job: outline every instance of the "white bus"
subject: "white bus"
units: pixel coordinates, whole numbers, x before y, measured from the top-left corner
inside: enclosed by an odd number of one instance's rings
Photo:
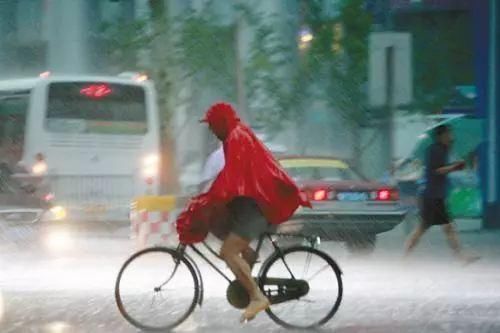
[[[143,76],[124,77],[96,76],[55,76],[44,74],[37,78],[0,81],[0,162],[5,167],[15,168],[22,165],[33,173],[46,175],[56,204],[65,208],[67,220],[127,221],[131,199],[135,196],[147,194],[157,194],[159,186],[159,122],[154,85]]]

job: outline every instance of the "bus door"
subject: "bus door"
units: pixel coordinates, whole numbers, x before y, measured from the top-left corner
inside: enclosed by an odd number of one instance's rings
[[[26,119],[29,100],[29,91],[22,91],[20,92],[0,92],[0,193],[4,193],[8,192],[10,181],[10,176],[15,173],[21,171],[19,163],[23,156]]]
[[[29,92],[10,93],[8,94],[0,92],[0,163],[1,163],[15,169],[18,162],[22,159],[24,146],[25,129],[27,112],[29,100]]]

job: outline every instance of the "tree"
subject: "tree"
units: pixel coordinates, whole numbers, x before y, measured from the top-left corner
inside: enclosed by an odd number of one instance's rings
[[[234,101],[236,96],[235,53],[234,45],[235,31],[234,24],[223,26],[208,14],[210,2],[199,12],[191,9],[177,17],[172,17],[169,11],[168,1],[149,0],[150,16],[144,19],[103,25],[101,31],[106,41],[111,65],[116,72],[135,70],[148,72],[154,81],[157,89],[162,131],[163,155],[162,161],[166,161],[162,175],[169,175],[164,187],[169,191],[177,189],[177,174],[175,170],[175,150],[174,139],[175,133],[172,123],[173,113],[179,103],[189,103],[187,109],[195,110],[196,98],[180,99],[179,92],[183,85],[188,85],[194,97],[204,86],[216,90],[221,99]],[[141,59],[145,56],[150,59],[146,67]]]
[[[303,25],[310,28],[313,38],[309,46],[299,50],[296,39],[300,28],[296,22],[288,22],[288,31],[292,31],[293,40],[283,38],[283,21],[276,25],[277,17],[263,15],[252,8],[246,7],[244,11],[248,22],[253,26],[254,34],[249,60],[246,70],[249,105],[258,123],[263,124],[270,133],[279,131],[287,121],[301,124],[317,91],[322,91],[320,98],[325,100],[330,110],[340,113],[352,130],[356,132],[367,123],[368,113],[364,88],[367,80],[368,46],[368,38],[371,28],[371,16],[364,10],[364,0],[344,0],[340,6],[339,16],[335,18],[326,17],[322,0],[300,1]],[[362,148],[360,141],[355,141],[355,156],[359,156]],[[353,138],[358,139],[359,135],[355,134]],[[314,82],[322,82],[321,86]]]
[[[363,89],[367,80],[368,46],[368,36],[371,30],[371,17],[364,9],[364,0],[344,0],[341,4],[339,17],[328,22],[323,18],[321,8],[316,0],[316,5],[310,7],[305,22],[311,27],[314,37],[310,50],[307,54],[306,64],[314,75],[318,75],[322,72],[326,72],[329,84],[329,104],[341,113],[348,121],[354,125],[362,124],[366,117],[366,95]],[[334,40],[338,45],[334,47]],[[337,32],[341,36],[335,36]]]
[[[112,24],[106,23],[102,26],[101,32],[107,43],[108,52],[114,70],[118,72],[134,70],[147,72],[153,79],[157,88],[158,104],[161,124],[162,166],[161,175],[166,178],[161,180],[163,191],[170,192],[176,192],[178,188],[177,174],[175,166],[175,149],[169,129],[173,111],[172,98],[174,94],[173,85],[175,79],[171,70],[174,65],[174,55],[172,49],[173,40],[170,33],[172,26],[167,5],[163,1],[149,0],[150,18]],[[142,64],[140,57],[146,55],[150,58],[149,67]]]
[[[363,88],[366,82],[367,70],[367,39],[371,24],[370,17],[363,8],[364,0],[343,0],[339,17],[333,19],[325,17],[320,0],[303,1],[303,23],[311,28],[314,38],[309,48],[303,51],[298,50],[296,38],[299,27],[295,21],[285,22],[292,39],[283,38],[283,20],[276,24],[279,17],[258,12],[256,8],[249,5],[232,5],[234,11],[238,11],[253,32],[248,61],[244,69],[246,90],[253,121],[271,133],[279,131],[286,122],[301,123],[311,99],[310,92],[317,88],[316,81],[327,82],[320,89],[324,91],[323,96],[330,108],[340,113],[354,130],[359,129],[366,117],[366,100]],[[160,94],[166,100],[161,103],[164,122],[167,127],[174,107],[166,105],[177,99],[173,91],[179,77],[192,78],[190,85],[194,89],[215,88],[221,97],[233,101],[237,99],[238,91],[235,46],[236,21],[222,26],[207,8],[199,12],[191,10],[181,17],[175,18],[175,28],[167,14],[163,1],[150,1],[152,15],[151,22],[134,22],[130,30],[119,28],[120,33],[131,31],[114,40],[122,58],[137,59],[137,54],[133,57],[123,57],[122,52],[144,50],[151,52],[154,66],[151,70]],[[171,76],[174,69],[177,73]]]
[[[251,8],[247,8],[246,15],[254,30],[254,34],[250,48],[249,60],[245,68],[247,91],[249,103],[248,107],[252,112],[256,125],[266,129],[268,133],[275,133],[282,129],[285,122],[293,119],[296,104],[300,99],[300,94],[295,93],[294,84],[298,82],[295,71],[296,61],[296,44],[284,39],[281,32],[276,28],[281,25],[275,23],[280,19],[274,15],[260,15]]]
[[[304,24],[311,29],[313,38],[310,45],[303,53],[301,58],[298,80],[307,83],[317,81],[322,82],[323,95],[331,112],[336,112],[340,114],[353,133],[354,144],[353,163],[358,167],[360,162],[358,159],[362,150],[359,132],[360,128],[367,125],[368,114],[365,89],[368,70],[368,37],[371,30],[371,16],[364,8],[364,0],[345,0],[341,2],[338,16],[334,18],[325,17],[322,0],[304,2],[303,13]]]
[[[235,100],[236,96],[235,54],[234,41],[235,28],[233,24],[226,26],[219,25],[209,16],[205,16],[193,10],[190,10],[177,20],[180,27],[180,36],[175,45],[177,65],[181,66],[186,70],[186,75],[196,77],[196,85],[203,86],[210,86],[220,91],[222,95],[221,98]]]

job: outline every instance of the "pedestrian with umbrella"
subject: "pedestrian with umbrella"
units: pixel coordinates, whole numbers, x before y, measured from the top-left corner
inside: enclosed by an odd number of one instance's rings
[[[452,130],[450,126],[446,124],[440,124],[434,130],[434,143],[427,147],[425,157],[425,188],[423,192],[420,204],[421,216],[421,221],[415,230],[411,235],[406,246],[406,254],[408,255],[416,246],[421,238],[430,227],[436,225],[441,226],[447,238],[448,242],[456,257],[466,263],[470,263],[478,259],[478,256],[470,256],[463,253],[458,237],[458,235],[452,223],[446,205],[447,181],[447,177],[450,173],[464,169],[465,163],[462,159],[448,164],[448,157],[454,140]]]

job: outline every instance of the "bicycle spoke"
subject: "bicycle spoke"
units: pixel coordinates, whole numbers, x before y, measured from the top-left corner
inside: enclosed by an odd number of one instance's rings
[[[152,301],[150,307],[151,309],[153,307],[156,296],[156,292],[154,292],[152,299]]]
[[[310,281],[311,281],[316,277],[322,272],[331,267],[330,266],[329,264],[328,264],[326,264],[315,273],[310,277],[306,279],[305,280],[309,282]]]
[[[271,307],[268,313],[273,320],[284,327],[295,329],[301,329],[314,328],[324,324],[337,312],[342,296],[342,284],[340,274],[334,261],[326,253],[307,247],[297,247],[284,250],[282,254],[271,261],[263,269],[263,278],[290,279],[291,272],[299,275],[295,277],[304,279],[307,284],[307,289],[296,294],[295,299],[286,300],[289,295],[286,289],[279,293],[286,298],[282,302]]]
[[[305,277],[309,269],[309,267],[311,263],[312,259],[312,256],[309,252],[306,257],[306,262],[304,266],[304,270],[302,276],[303,277]]]
[[[292,305],[287,307],[283,306],[282,309],[285,309],[280,312],[282,313],[289,313],[293,310],[294,310],[298,303],[296,300]],[[284,303],[282,304],[286,304],[288,303]]]
[[[165,300],[167,299],[163,296],[163,290],[159,292],[159,298],[164,301]]]

